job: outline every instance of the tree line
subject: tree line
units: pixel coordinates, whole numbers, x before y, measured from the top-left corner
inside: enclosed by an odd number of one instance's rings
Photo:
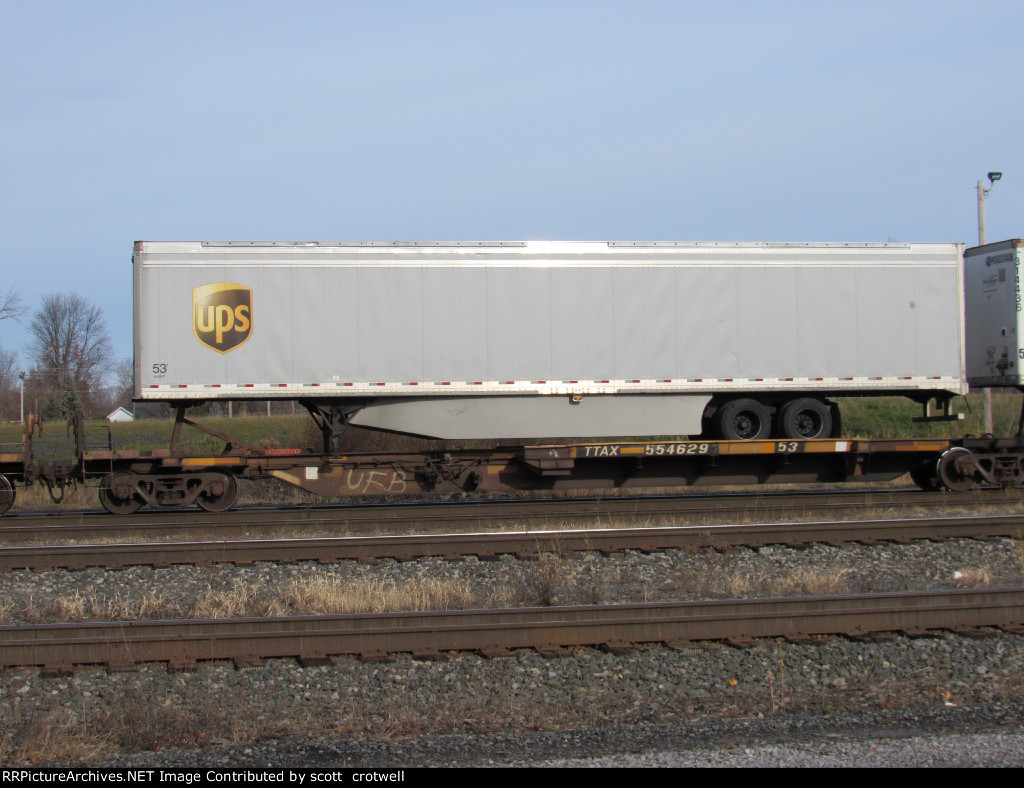
[[[13,289],[0,299],[0,320],[28,320],[28,342],[25,348],[26,362],[22,364],[16,352],[0,344],[0,421],[16,421],[21,417],[22,385],[24,380],[24,410],[48,420],[66,420],[78,415],[89,417],[105,415],[120,405],[130,405],[133,382],[132,361],[116,359],[101,309],[74,292],[45,295],[39,307],[30,314],[19,295]]]

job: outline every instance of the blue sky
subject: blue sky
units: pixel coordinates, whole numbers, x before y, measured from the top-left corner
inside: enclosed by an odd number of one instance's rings
[[[46,293],[74,291],[103,308],[118,355],[131,356],[131,251],[134,240],[399,240],[956,241],[977,242],[976,182],[992,169],[1005,173],[987,200],[988,240],[1024,237],[1024,69],[1016,42],[1024,28],[1024,2],[814,1],[810,2],[530,0],[310,2],[0,0],[0,231],[4,292],[13,287],[32,310]],[[25,360],[25,322],[0,322],[0,344]]]

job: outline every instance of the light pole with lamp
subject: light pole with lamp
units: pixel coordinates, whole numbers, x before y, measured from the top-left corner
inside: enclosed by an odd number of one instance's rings
[[[978,220],[979,246],[986,245],[985,208],[985,197],[990,192],[996,181],[1000,180],[1002,176],[1002,172],[989,172],[987,176],[989,180],[990,184],[989,188],[984,188],[984,183],[981,179],[977,182],[978,200]]]
[[[985,198],[994,185],[1002,176],[1002,172],[989,172],[987,175],[990,185],[988,189],[984,188],[984,183],[981,179],[977,182],[978,202],[978,226],[979,246],[983,246],[987,243],[986,236],[985,211]],[[992,387],[985,387],[983,397],[983,432],[987,434],[994,434],[994,429],[992,399]]]

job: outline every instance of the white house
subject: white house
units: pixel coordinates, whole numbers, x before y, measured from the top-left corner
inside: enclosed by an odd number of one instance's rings
[[[125,422],[134,420],[134,416],[130,411],[123,407],[119,407],[107,416],[107,420],[110,422]]]

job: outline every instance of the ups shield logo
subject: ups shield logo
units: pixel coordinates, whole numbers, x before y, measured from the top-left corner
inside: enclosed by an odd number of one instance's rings
[[[195,335],[202,344],[222,354],[235,349],[243,344],[250,338],[252,330],[252,289],[241,285],[229,283],[217,283],[204,285],[193,289],[193,326]]]

